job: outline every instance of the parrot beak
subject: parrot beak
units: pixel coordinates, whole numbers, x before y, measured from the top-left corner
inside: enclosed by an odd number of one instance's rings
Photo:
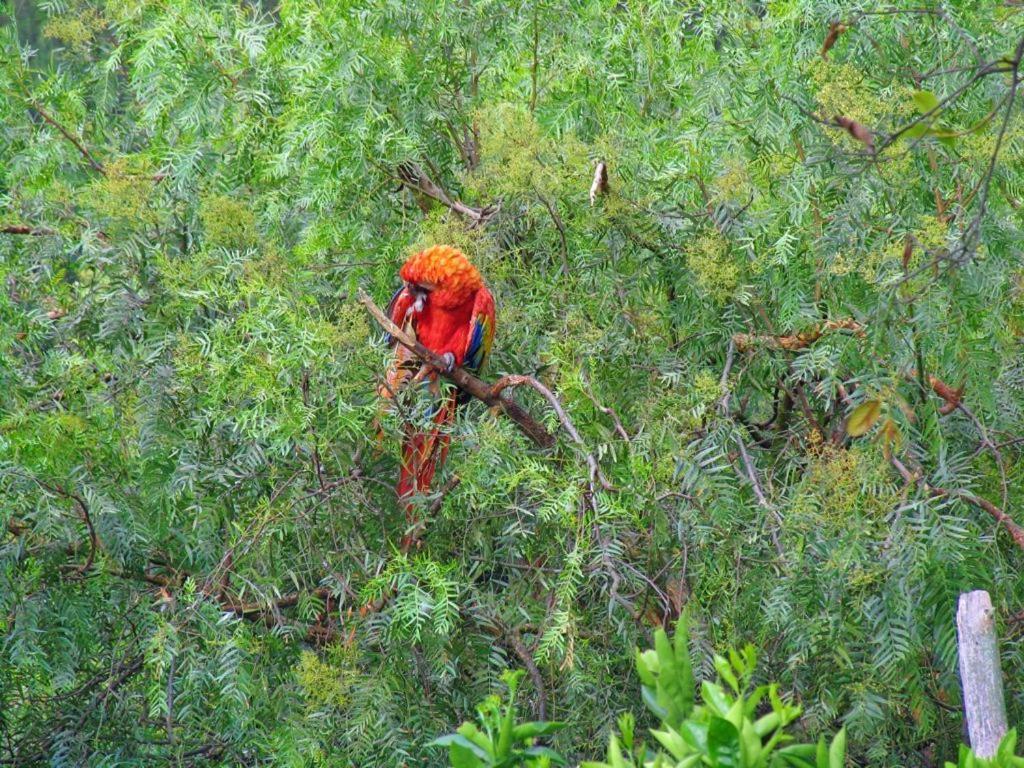
[[[412,293],[414,297],[414,301],[413,305],[410,309],[410,311],[417,314],[422,312],[429,296],[430,289],[421,285],[412,283],[408,284],[408,288]]]

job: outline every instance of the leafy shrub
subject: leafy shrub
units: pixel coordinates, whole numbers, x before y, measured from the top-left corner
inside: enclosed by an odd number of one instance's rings
[[[844,768],[846,761],[846,731],[842,728],[828,744],[823,735],[816,744],[798,742],[786,729],[800,718],[801,708],[785,702],[779,695],[777,683],[752,687],[757,655],[752,645],[712,657],[718,680],[695,682],[685,624],[681,621],[672,639],[660,628],[654,633],[655,648],[636,652],[636,667],[641,683],[641,701],[660,722],[660,727],[650,730],[658,746],[651,748],[637,736],[635,716],[624,712],[618,719],[618,733],[611,733],[605,761],[583,761],[579,768],[693,768],[700,765],[718,768]],[[565,728],[564,722],[516,722],[515,698],[523,671],[502,675],[508,687],[508,701],[503,705],[497,696],[490,697],[477,708],[481,727],[466,721],[456,732],[434,740],[432,746],[447,746],[452,768],[543,767],[567,762],[557,751],[536,744],[537,739]],[[989,759],[980,758],[968,747],[961,745],[958,763],[946,762],[944,768],[1024,768],[1024,757],[1016,757],[1017,730],[1011,729],[1001,742],[996,755]],[[700,702],[694,694],[699,687]]]
[[[822,737],[817,745],[797,743],[785,729],[799,717],[801,708],[784,703],[775,684],[750,689],[757,656],[752,646],[713,659],[719,682],[701,681],[701,703],[695,703],[695,686],[685,625],[680,624],[672,642],[663,628],[655,632],[655,648],[637,653],[636,662],[644,704],[660,721],[660,727],[650,731],[662,749],[649,749],[636,735],[634,715],[626,713],[618,719],[619,733],[610,735],[606,762],[583,762],[580,768],[689,768],[700,765],[736,768],[843,768],[846,748],[845,731],[841,730],[829,746]],[[539,768],[566,762],[556,751],[534,744],[537,738],[564,728],[564,724],[539,722],[516,724],[515,697],[522,671],[504,676],[510,692],[503,710],[497,697],[488,698],[478,709],[481,728],[467,721],[456,732],[433,741],[435,746],[448,746],[452,768],[476,768],[486,766],[525,766]],[[756,716],[766,703],[771,711]]]
[[[502,678],[508,688],[507,702],[502,707],[502,701],[496,696],[489,697],[477,708],[480,726],[470,722],[463,723],[456,732],[436,739],[431,746],[448,746],[452,768],[482,768],[486,766],[524,766],[528,768],[546,768],[553,763],[564,764],[565,760],[555,750],[534,743],[538,738],[564,728],[564,722],[516,722],[516,694],[523,671],[505,672]]]
[[[995,755],[991,758],[980,758],[967,746],[961,744],[957,763],[945,762],[945,768],[1024,768],[1024,757],[1015,756],[1015,750],[1017,742],[1017,729],[1010,729],[1002,739]]]

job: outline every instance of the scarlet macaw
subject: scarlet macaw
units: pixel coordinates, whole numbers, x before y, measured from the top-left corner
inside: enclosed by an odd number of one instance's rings
[[[496,325],[494,300],[479,273],[462,252],[452,247],[439,245],[416,253],[405,262],[399,273],[405,284],[392,297],[387,313],[394,323],[414,335],[420,343],[446,359],[449,368],[459,365],[474,373],[480,372],[490,352]],[[428,491],[436,470],[446,458],[450,440],[445,427],[453,422],[458,405],[467,401],[470,396],[459,390],[454,390],[438,402],[432,415],[433,428],[428,432],[418,432],[409,426],[403,443],[401,468],[397,489],[398,496],[406,505],[407,517],[413,522],[411,498],[416,494]],[[382,394],[390,398],[410,381],[425,380],[432,394],[440,396],[436,370],[423,368],[410,350],[392,342],[395,347],[395,358],[388,372]]]

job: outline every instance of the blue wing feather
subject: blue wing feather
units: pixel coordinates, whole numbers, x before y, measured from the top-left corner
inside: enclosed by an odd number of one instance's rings
[[[474,319],[469,342],[464,362],[464,366],[475,372],[479,372],[485,360],[486,355],[485,346],[485,342],[487,327],[487,318],[482,315],[477,315]]]

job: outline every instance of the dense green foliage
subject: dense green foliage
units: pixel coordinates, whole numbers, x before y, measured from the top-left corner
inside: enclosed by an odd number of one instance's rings
[[[635,699],[632,650],[689,604],[698,677],[712,676],[712,648],[758,646],[763,679],[776,680],[803,712],[789,728],[808,743],[845,727],[850,758],[873,766],[934,765],[956,757],[962,728],[953,616],[958,592],[973,587],[991,591],[1002,636],[1019,639],[1022,552],[995,517],[1016,512],[1024,485],[1024,274],[1021,267],[1024,131],[1016,85],[1024,34],[1024,7],[990,1],[889,9],[807,0],[684,3],[447,1],[230,3],[219,0],[50,0],[0,7],[0,615],[0,762],[22,765],[427,765],[438,753],[425,745],[469,716],[510,666],[528,669],[521,696],[538,718],[567,722],[550,744],[571,761],[590,758]],[[498,334],[488,372],[532,374],[554,390],[581,439],[572,441],[546,402],[522,388],[514,395],[560,437],[554,450],[538,449],[507,419],[474,402],[460,413],[450,458],[424,509],[423,549],[397,553],[406,518],[394,495],[401,414],[381,411],[374,392],[390,353],[354,297],[360,286],[385,303],[409,252],[438,241],[465,249],[498,299]],[[1024,718],[1024,686],[1016,675],[1006,689],[1011,723]],[[1024,646],[1004,642],[1004,669],[1022,669]],[[589,197],[597,161],[609,167],[608,191]]]

